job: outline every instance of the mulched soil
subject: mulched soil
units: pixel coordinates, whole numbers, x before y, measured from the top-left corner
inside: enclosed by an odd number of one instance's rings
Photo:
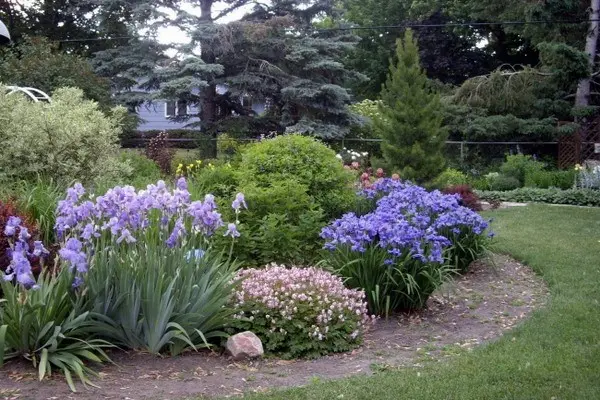
[[[349,353],[309,360],[288,361],[269,358],[258,361],[236,362],[223,355],[207,351],[187,354],[180,357],[163,359],[140,353],[114,353],[110,356],[116,364],[100,368],[100,378],[94,381],[100,388],[85,388],[79,383],[77,393],[70,392],[62,377],[58,375],[39,383],[30,365],[17,361],[6,364],[0,373],[0,399],[179,399],[192,396],[237,396],[245,392],[268,390],[272,388],[304,385],[317,380],[332,379],[361,374],[370,374],[405,366],[417,366],[459,355],[495,338],[513,327],[546,301],[548,293],[545,284],[530,269],[505,256],[498,256],[491,262],[476,262],[469,273],[444,287],[431,297],[425,310],[417,313],[404,314],[377,321],[367,336],[363,346]]]

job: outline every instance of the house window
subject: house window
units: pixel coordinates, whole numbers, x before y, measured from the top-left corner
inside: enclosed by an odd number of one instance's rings
[[[244,95],[243,97],[242,95],[242,100],[241,102],[243,107],[248,108],[252,107],[252,99],[250,96],[246,95]]]
[[[176,101],[167,101],[165,104],[165,117],[171,117],[184,116],[188,115],[188,102],[183,100]]]

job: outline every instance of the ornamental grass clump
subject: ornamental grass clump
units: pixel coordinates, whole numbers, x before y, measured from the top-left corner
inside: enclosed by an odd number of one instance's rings
[[[331,250],[326,256],[325,264],[346,279],[345,283],[350,287],[364,289],[367,295],[370,311],[378,315],[388,314],[393,311],[422,308],[433,291],[448,279],[453,273],[466,270],[471,262],[480,256],[485,249],[487,223],[479,214],[459,205],[458,195],[444,195],[438,191],[428,192],[421,187],[391,179],[382,179],[374,184],[372,188],[363,191],[362,196],[377,200],[377,206],[373,212],[360,216],[350,212],[322,230],[321,236],[326,240],[325,248]]]
[[[251,330],[260,337],[267,351],[286,358],[315,357],[330,353],[348,351],[361,343],[365,331],[373,319],[368,315],[364,291],[346,288],[341,278],[318,268],[290,268],[272,264],[263,269],[248,269],[238,272],[237,278],[240,282],[231,304],[236,313],[231,327],[231,331],[240,331]]]

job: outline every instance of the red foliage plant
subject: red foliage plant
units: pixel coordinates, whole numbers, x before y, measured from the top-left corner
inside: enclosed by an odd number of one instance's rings
[[[162,132],[150,140],[145,151],[147,157],[156,163],[164,174],[171,174],[171,164],[175,154],[174,149],[169,146],[168,135],[166,132]]]
[[[33,244],[40,236],[39,231],[37,227],[30,217],[25,214],[20,212],[13,201],[0,201],[0,271],[5,271],[9,265],[11,260],[11,257],[9,249],[9,238],[5,236],[4,232],[7,221],[12,216],[18,217],[22,220],[21,225],[27,228],[31,236],[29,243],[30,247],[33,248]],[[29,259],[31,264],[33,273],[36,275],[41,271],[41,262],[39,258],[32,255]]]
[[[481,211],[482,209],[481,203],[479,197],[473,192],[472,188],[468,185],[458,185],[454,186],[450,186],[446,188],[441,191],[445,194],[458,194],[460,197],[460,204],[474,211]]]

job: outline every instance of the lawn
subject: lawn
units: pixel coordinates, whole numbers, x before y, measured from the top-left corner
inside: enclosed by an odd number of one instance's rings
[[[448,362],[381,373],[374,376],[315,383],[307,387],[256,395],[248,395],[250,399],[435,399],[599,399],[600,393],[600,209],[535,205],[524,208],[515,208],[487,213],[494,218],[494,228],[497,233],[496,251],[510,254],[527,264],[544,277],[550,287],[551,299],[545,308],[535,313],[531,319],[499,340]]]

